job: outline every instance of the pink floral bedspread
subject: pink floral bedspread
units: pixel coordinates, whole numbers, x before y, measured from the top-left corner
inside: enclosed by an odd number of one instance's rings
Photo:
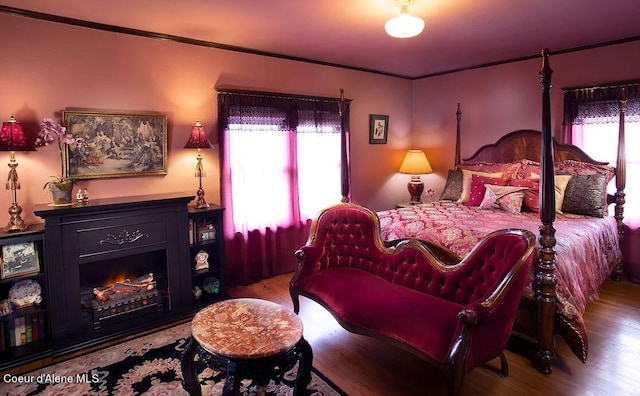
[[[588,303],[598,298],[598,288],[610,275],[622,256],[618,241],[616,219],[610,216],[598,218],[569,214],[557,214],[554,223],[556,240],[557,312],[568,320],[569,324],[586,337],[586,332],[582,316]],[[538,236],[541,222],[538,213],[527,212],[513,214],[500,210],[484,210],[449,201],[440,201],[411,207],[379,212],[383,239],[417,238],[439,243],[463,258],[479,240],[490,232],[500,229],[513,228],[527,229]],[[524,296],[534,298],[534,292],[530,282],[524,290]],[[533,267],[529,278],[533,280],[534,269]],[[586,345],[583,345],[584,353],[586,360]]]

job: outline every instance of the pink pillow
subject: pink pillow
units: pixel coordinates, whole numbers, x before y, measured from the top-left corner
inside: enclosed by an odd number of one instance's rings
[[[470,197],[467,206],[479,206],[483,199],[485,194],[486,189],[485,185],[488,184],[493,185],[506,186],[508,182],[509,178],[499,178],[484,176],[476,174],[472,174],[471,183]]]
[[[519,187],[525,187],[528,189],[525,194],[523,206],[524,211],[539,212],[539,179],[512,179],[509,181],[509,185]]]
[[[504,177],[510,178],[511,177],[517,177],[520,171],[521,165],[521,161],[516,161],[508,163],[496,163],[480,161],[481,162],[472,162],[466,163],[459,165],[459,168],[473,171],[477,172],[490,173],[503,173]]]
[[[521,166],[517,178],[522,179],[533,179],[536,174],[538,178],[541,173],[540,163],[539,162],[523,159],[521,162]]]

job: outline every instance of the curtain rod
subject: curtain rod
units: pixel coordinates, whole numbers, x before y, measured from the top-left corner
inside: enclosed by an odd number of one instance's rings
[[[586,86],[576,87],[572,87],[560,88],[565,92],[571,92],[583,90],[588,89],[604,89],[617,88],[632,85],[640,85],[640,80],[632,80],[606,83]]]
[[[307,95],[289,94],[269,92],[234,89],[219,87],[214,87],[218,93],[231,93],[241,95],[250,96],[269,97],[285,99],[299,99],[313,101],[332,101],[339,102],[341,97],[333,98],[335,97],[313,96]],[[353,100],[345,98],[345,102],[350,102]]]

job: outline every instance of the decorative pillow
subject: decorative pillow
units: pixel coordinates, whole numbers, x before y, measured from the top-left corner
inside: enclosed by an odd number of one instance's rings
[[[519,187],[525,187],[528,189],[525,193],[523,205],[524,211],[539,212],[539,178],[533,179],[521,179],[513,178],[509,180],[509,185]]]
[[[531,177],[527,179],[521,179],[526,182],[519,182],[514,179],[510,181],[510,185],[519,185],[521,183],[524,187],[527,181],[534,185],[537,180],[538,182],[538,187],[528,187],[531,192],[529,195],[530,200],[527,201],[528,204],[527,209],[538,212],[539,210],[539,174],[533,172],[529,173]],[[562,213],[562,207],[565,191],[568,183],[571,178],[571,175],[555,175],[554,178],[555,200],[555,205],[556,213]]]
[[[572,160],[563,160],[555,163],[555,170],[556,174],[586,175],[595,174],[602,174],[606,175],[606,185],[612,180],[615,175],[615,168],[608,165],[599,165],[583,162]]]
[[[449,169],[446,184],[440,198],[442,200],[451,200],[456,201],[461,198],[462,188],[462,182],[463,176],[461,170]]]
[[[555,197],[555,201],[556,213],[562,213],[562,210],[565,192],[567,185],[570,180],[572,176],[570,175],[555,175],[554,178]]]
[[[462,190],[461,195],[457,202],[460,203],[467,203],[469,200],[471,188],[471,175],[475,174],[488,177],[497,178],[503,178],[503,172],[491,173],[478,172],[462,169],[463,180],[462,183]]]
[[[483,176],[476,174],[472,174],[471,183],[470,197],[467,203],[468,206],[478,206],[482,201],[484,197],[486,189],[485,185],[487,184],[505,186],[507,185],[509,179],[505,178],[495,178]]]
[[[566,188],[564,198],[562,209],[563,212],[590,216],[595,217],[604,217],[604,212],[603,193],[606,197],[607,174],[592,174],[590,175],[573,175],[569,181]]]
[[[540,167],[540,163],[538,162],[526,159],[520,160],[520,170],[516,178],[525,179],[531,179],[535,177],[531,176],[534,174],[541,175]]]
[[[486,190],[485,195],[479,207],[483,209],[497,208],[515,214],[520,214],[525,194],[527,188],[523,187],[486,185]]]
[[[459,165],[459,168],[473,171],[477,172],[494,173],[503,173],[503,176],[506,178],[516,177],[521,167],[521,161],[516,161],[514,162],[505,163],[483,162],[475,162],[467,163]]]
[[[611,182],[615,175],[615,168],[608,165],[600,165],[583,162],[572,160],[565,160],[556,163],[555,166],[556,174],[586,175],[595,174],[603,174],[606,176],[605,185],[602,196],[603,213],[604,215],[608,214],[608,210],[606,186]]]

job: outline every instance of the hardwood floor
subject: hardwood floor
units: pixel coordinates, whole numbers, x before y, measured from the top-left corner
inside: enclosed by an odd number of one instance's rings
[[[511,376],[501,379],[494,371],[482,366],[475,369],[466,377],[460,395],[489,395],[494,396],[519,395],[640,395],[640,382],[637,374],[640,370],[640,285],[626,281],[620,282],[609,281],[601,288],[600,299],[589,304],[585,317],[589,339],[589,356],[585,364],[579,361],[559,336],[557,343],[558,360],[551,375],[542,374],[532,367],[528,358],[506,351]],[[328,312],[315,302],[302,297],[300,315],[304,325],[304,335],[314,350],[314,366],[351,396],[446,395],[443,378],[439,371],[414,355],[375,339],[350,333],[341,328]],[[252,297],[270,300],[292,308],[287,286],[292,274],[285,274],[245,286],[236,287],[228,291],[232,297]],[[500,362],[496,359],[489,366],[498,367]]]

